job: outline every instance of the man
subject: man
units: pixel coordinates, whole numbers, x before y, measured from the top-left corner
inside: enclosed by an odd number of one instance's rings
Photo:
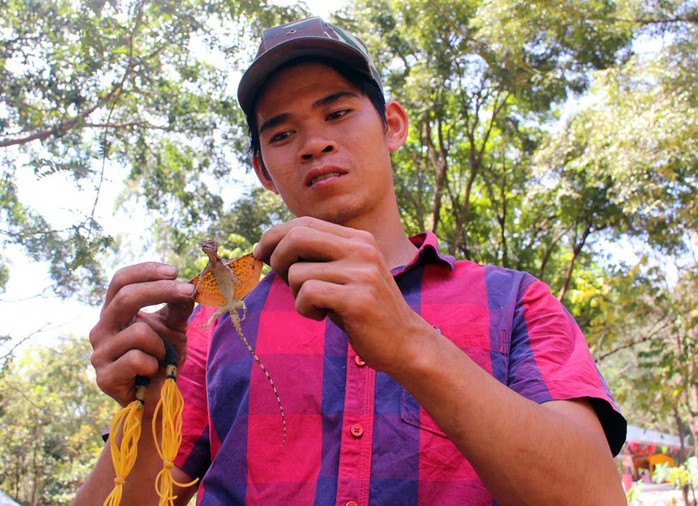
[[[205,328],[210,309],[197,309],[190,322],[192,285],[177,281],[174,268],[150,262],[119,270],[109,288],[101,318],[91,334],[98,385],[123,405],[133,399],[133,378],[138,374],[154,378],[148,390],[138,463],[126,482],[124,504],[155,504],[152,481],[162,464],[153,448],[149,422],[162,380],[163,338],[172,342],[187,362],[178,381],[185,397],[184,439],[173,474],[180,483],[200,476],[198,500],[203,504],[478,504],[626,504],[612,457],[625,440],[625,424],[596,369],[579,329],[544,284],[524,273],[458,261],[440,254],[433,234],[408,238],[402,229],[393,187],[390,154],[401,147],[407,135],[408,115],[399,103],[383,101],[380,79],[362,42],[334,26],[314,18],[266,30],[257,57],[243,76],[237,94],[251,129],[254,168],[263,186],[279,194],[297,218],[264,233],[253,254],[274,269],[248,297],[244,332],[269,371],[281,395],[289,428],[285,444],[276,398],[236,334],[227,315]],[[75,502],[90,505],[110,491],[114,477],[107,448]],[[141,313],[141,307],[164,302],[168,304],[156,314]],[[178,490],[178,504],[185,504],[194,490]]]

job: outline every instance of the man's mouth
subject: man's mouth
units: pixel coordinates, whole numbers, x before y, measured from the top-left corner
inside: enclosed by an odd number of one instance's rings
[[[319,171],[315,173],[311,172],[308,176],[306,180],[306,186],[310,187],[322,181],[332,178],[344,176],[343,175],[347,172],[338,170],[330,170],[326,171]]]
[[[310,184],[311,186],[316,183],[323,180],[333,177],[336,177],[341,175],[341,173],[339,172],[330,172],[325,174],[324,174],[317,177],[312,180]]]

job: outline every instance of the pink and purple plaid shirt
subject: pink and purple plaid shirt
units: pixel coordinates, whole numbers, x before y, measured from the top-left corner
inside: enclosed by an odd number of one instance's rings
[[[192,476],[202,477],[197,503],[208,505],[257,504],[373,505],[396,504],[496,504],[468,462],[408,392],[387,375],[367,367],[348,344],[346,335],[328,319],[318,322],[298,315],[288,287],[271,272],[246,299],[247,315],[243,322],[244,332],[274,380],[282,400],[288,425],[288,437],[284,446],[281,414],[269,383],[240,340],[227,314],[210,327],[203,326],[213,309],[197,308],[189,327],[188,358],[178,382],[185,398],[184,438],[176,464]],[[442,332],[491,375],[525,397],[537,402],[589,397],[603,425],[612,451],[617,454],[625,438],[625,423],[594,363],[581,331],[563,306],[551,295],[547,286],[526,273],[461,261],[440,254],[435,236],[424,233],[411,239],[420,249],[411,264],[392,272],[410,307]]]

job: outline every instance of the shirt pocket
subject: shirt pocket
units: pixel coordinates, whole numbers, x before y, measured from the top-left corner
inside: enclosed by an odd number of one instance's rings
[[[509,336],[507,332],[498,328],[466,322],[452,321],[433,326],[455,344],[477,364],[501,382],[506,384],[508,367]],[[401,421],[440,436],[447,437],[444,433],[425,410],[423,410],[411,394],[402,387],[401,392]]]

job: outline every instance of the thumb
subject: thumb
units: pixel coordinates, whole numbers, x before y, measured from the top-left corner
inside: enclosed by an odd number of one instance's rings
[[[161,321],[167,328],[176,332],[186,332],[191,314],[194,309],[194,300],[187,300],[189,301],[169,302],[160,310]]]
[[[172,302],[166,304],[164,308],[161,309],[165,325],[172,330],[182,332],[186,332],[188,324],[189,318],[193,310],[195,304],[193,300]]]

